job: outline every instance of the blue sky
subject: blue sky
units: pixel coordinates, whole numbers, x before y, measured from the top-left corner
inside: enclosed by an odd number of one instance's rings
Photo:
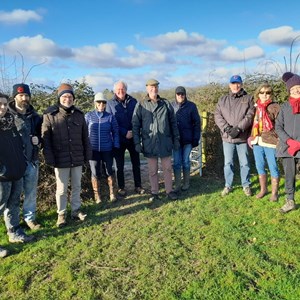
[[[46,84],[55,87],[64,81],[85,79],[93,88],[95,92],[113,88],[113,82],[121,79],[128,83],[129,91],[144,91],[146,79],[154,78],[160,81],[160,87],[167,89],[182,85],[190,88],[211,82],[227,82],[230,76],[238,73],[243,76],[256,72],[280,76],[286,70],[284,62],[285,56],[289,67],[289,53],[291,41],[300,34],[299,1],[293,0],[286,2],[277,0],[269,1],[214,1],[188,0],[184,1],[170,0],[166,1],[152,0],[93,0],[79,1],[1,0],[0,9],[0,64],[2,76],[0,87],[22,81],[31,68],[25,83]],[[293,61],[300,50],[300,38],[295,43]]]

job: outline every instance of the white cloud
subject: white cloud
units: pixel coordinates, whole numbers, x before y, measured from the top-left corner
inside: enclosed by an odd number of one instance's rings
[[[186,48],[192,48],[196,47],[202,49],[201,52],[205,53],[204,49],[211,48],[217,48],[224,44],[224,41],[209,40],[202,35],[193,32],[189,34],[182,29],[175,32],[170,32],[153,37],[147,38],[141,38],[141,42],[147,45],[151,48],[166,51],[176,51],[181,50],[186,51]]]
[[[24,56],[32,59],[36,59],[40,60],[41,57],[46,58],[52,58],[56,57],[63,58],[68,58],[72,56],[72,50],[68,48],[62,48],[56,45],[52,40],[45,38],[41,35],[37,35],[33,37],[24,36],[10,40],[10,41],[3,44],[4,50],[10,54],[13,55],[18,51]]]
[[[41,21],[43,17],[36,12],[31,10],[16,9],[10,12],[0,11],[0,23],[9,24],[7,25],[19,24],[23,24],[27,23],[31,21]]]
[[[241,50],[236,47],[230,46],[221,51],[220,56],[221,59],[226,61],[237,62],[247,61],[249,60],[256,59],[264,57],[264,53],[263,49],[258,46],[252,46]]]
[[[290,46],[291,43],[293,39],[299,36],[300,39],[300,31],[294,31],[293,27],[287,26],[282,26],[276,28],[270,29],[263,31],[259,34],[259,39],[263,42],[267,44],[278,46]]]
[[[117,45],[113,43],[102,43],[104,44],[100,44],[97,46],[85,46],[81,48],[75,49],[73,49],[74,55],[74,59],[78,62],[82,63],[82,64],[94,67],[101,67],[106,68],[113,67],[117,67],[117,65],[116,61],[118,61],[117,56]]]

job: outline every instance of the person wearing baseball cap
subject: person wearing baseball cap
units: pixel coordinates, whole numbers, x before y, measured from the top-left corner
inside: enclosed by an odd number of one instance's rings
[[[177,150],[173,150],[173,166],[175,182],[175,190],[178,194],[180,190],[184,191],[188,191],[190,184],[190,167],[191,169],[190,155],[192,148],[197,147],[199,144],[201,129],[201,120],[198,111],[197,106],[191,101],[187,99],[186,90],[183,86],[178,86],[175,90],[175,101],[172,102],[172,105],[176,114],[177,124],[180,136],[180,148]],[[181,170],[183,175],[183,184],[181,187]]]
[[[249,197],[252,193],[250,186],[250,169],[248,147],[247,140],[250,134],[252,124],[255,111],[253,96],[249,95],[243,88],[243,81],[240,75],[234,75],[230,77],[229,84],[229,92],[227,95],[220,97],[216,107],[214,118],[216,124],[220,130],[223,144],[224,162],[224,168],[225,186],[220,196],[225,196],[232,192],[233,186],[232,188],[234,173],[234,153],[237,151],[240,168],[241,183],[245,195]]]

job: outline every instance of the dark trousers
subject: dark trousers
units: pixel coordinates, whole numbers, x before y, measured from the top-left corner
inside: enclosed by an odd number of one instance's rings
[[[131,141],[127,143],[121,143],[120,148],[116,149],[116,147],[114,150],[114,154],[116,162],[117,168],[117,176],[118,186],[120,189],[124,189],[125,185],[124,172],[124,168],[125,152],[127,149],[130,155],[130,156],[132,167],[133,174],[134,178],[135,187],[141,187],[141,181],[140,162],[140,158],[139,153],[135,151],[135,149],[133,141]]]
[[[104,175],[108,176],[112,176],[113,174],[112,166],[113,162],[113,155],[112,151],[104,151],[100,152],[96,151],[93,151],[92,156],[92,158],[89,162],[91,170],[92,177],[94,177],[98,179],[102,178],[101,177],[102,170],[104,170],[106,174]]]
[[[296,158],[282,158],[282,162],[284,170],[285,176],[285,191],[287,199],[288,200],[294,200],[295,188],[295,182],[296,174],[298,159]]]

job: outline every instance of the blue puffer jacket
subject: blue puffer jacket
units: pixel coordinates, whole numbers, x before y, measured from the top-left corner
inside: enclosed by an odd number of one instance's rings
[[[101,113],[95,110],[90,112],[86,113],[85,118],[88,128],[88,132],[91,145],[93,151],[110,151],[114,148],[120,148],[119,137],[118,124],[115,116],[105,111],[101,117]]]
[[[127,132],[132,130],[132,118],[135,107],[137,103],[137,100],[131,96],[127,94],[126,93],[126,97],[124,101],[120,101],[115,95],[111,100],[107,102],[106,110],[107,112],[112,114],[116,117],[118,124],[119,127],[120,143],[124,143],[133,142],[133,139],[128,140],[126,137]]]
[[[176,101],[172,102],[176,116],[177,122],[177,126],[179,131],[180,137],[180,145],[184,145],[188,144],[197,145],[200,139],[201,125],[200,117],[196,105],[192,102],[186,99],[181,105]]]

